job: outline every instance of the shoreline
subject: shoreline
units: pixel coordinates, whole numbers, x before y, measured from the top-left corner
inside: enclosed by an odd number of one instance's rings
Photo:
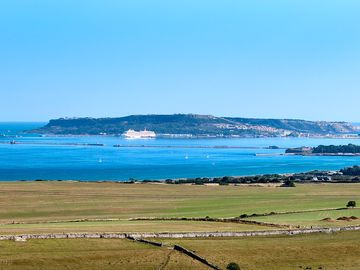
[[[342,157],[343,156],[347,157],[351,156],[349,157],[355,156],[353,157],[360,156],[360,153],[285,153],[282,155],[287,156],[338,156]]]
[[[231,175],[210,177],[206,176],[200,177],[170,178],[152,179],[143,179],[111,180],[107,179],[99,180],[92,180],[70,179],[29,179],[7,180],[0,180],[0,186],[2,182],[3,183],[36,182],[68,182],[91,183],[107,183],[130,184],[159,184],[174,185],[175,183],[168,183],[169,180],[174,181],[187,181],[194,180],[194,182],[178,183],[175,185],[197,185],[195,182],[196,179],[202,179],[206,178],[211,179],[222,178],[226,177],[238,179],[246,178],[261,177],[292,177],[298,174],[309,174],[312,172],[306,171],[300,172],[283,173],[269,174],[241,175]],[[240,183],[230,182],[226,185],[256,186],[263,185],[280,185],[283,183],[280,181],[278,182],[262,182]],[[296,184],[314,184],[327,183],[331,184],[342,183],[357,183],[355,182],[342,182],[338,181],[318,180],[310,180],[306,181],[295,181]],[[341,172],[339,170],[326,170],[322,171],[317,171],[318,173],[322,173],[325,175],[332,174]],[[214,186],[222,184],[215,182],[210,181],[203,184],[208,186],[212,185]],[[347,176],[350,177],[356,177],[354,176]]]
[[[328,139],[360,139],[360,136],[355,134],[326,134],[324,135],[318,134],[298,136],[267,136],[263,135],[253,136],[227,135],[215,135],[205,134],[201,135],[189,134],[157,134],[155,138],[141,138],[141,140],[172,139],[261,139],[282,138],[286,139],[291,138]],[[17,136],[24,137],[87,137],[114,137],[127,138],[120,134],[73,134],[39,133],[31,133],[27,131],[25,131],[15,134],[8,135],[4,134],[0,134],[4,138],[6,137],[13,138]],[[135,139],[128,139],[131,140],[137,140]],[[26,135],[28,136],[21,136]]]

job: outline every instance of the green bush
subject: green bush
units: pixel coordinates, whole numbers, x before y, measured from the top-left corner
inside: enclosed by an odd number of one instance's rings
[[[293,181],[294,180],[288,179],[286,179],[281,186],[282,187],[295,187],[295,185]]]
[[[352,208],[356,207],[356,201],[350,201],[348,202],[346,207],[352,207]]]
[[[228,270],[240,270],[240,266],[236,263],[232,262],[228,264],[226,268]]]

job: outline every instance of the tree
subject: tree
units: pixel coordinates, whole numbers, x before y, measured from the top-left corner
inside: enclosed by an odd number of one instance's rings
[[[288,179],[286,179],[281,186],[282,187],[295,187],[295,185],[293,181],[294,180]]]
[[[348,202],[346,207],[352,207],[352,208],[356,207],[356,201],[350,201]]]
[[[236,263],[234,262],[232,262],[228,264],[226,268],[228,270],[240,270],[240,266]]]
[[[351,167],[345,168],[341,170],[339,171],[345,175],[358,176],[360,175],[360,166],[355,166]]]

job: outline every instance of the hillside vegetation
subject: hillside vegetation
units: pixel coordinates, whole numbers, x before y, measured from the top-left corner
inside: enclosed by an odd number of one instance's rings
[[[320,145],[316,147],[306,147],[290,148],[286,149],[286,153],[298,154],[302,154],[306,155],[311,154],[360,154],[360,145],[349,144],[347,145]]]
[[[177,114],[173,115],[134,115],[117,118],[63,118],[52,120],[45,126],[39,129],[29,131],[41,134],[59,134],[80,135],[84,134],[95,135],[101,134],[118,135],[123,133],[129,129],[140,130],[148,129],[159,134],[184,134],[196,136],[233,136],[250,137],[273,136],[298,136],[302,134],[324,135],[329,134],[334,134],[357,133],[357,128],[349,123],[343,122],[319,122],[300,120],[278,119],[254,119],[246,118],[218,117],[207,115],[183,114]]]

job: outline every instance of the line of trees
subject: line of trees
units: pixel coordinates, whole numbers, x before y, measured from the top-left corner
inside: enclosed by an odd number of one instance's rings
[[[200,185],[210,183],[215,183],[220,185],[235,184],[261,183],[280,183],[287,179],[288,177],[276,174],[269,174],[265,175],[253,176],[249,176],[235,177],[229,176],[210,178],[206,177],[200,178],[176,179],[167,179],[165,182],[169,184],[184,184],[191,183]]]
[[[183,179],[169,179],[165,180],[165,183],[170,184],[193,184],[200,185],[213,183],[221,185],[236,184],[253,184],[276,183],[282,183],[284,187],[292,187],[295,183],[318,182],[348,183],[360,183],[360,166],[354,166],[352,167],[344,168],[338,172],[317,170],[301,173],[297,173],[289,175],[269,174],[250,176],[238,176],[210,177],[187,178]],[[143,183],[162,182],[159,180],[142,180]],[[130,178],[129,181],[123,182],[129,184],[137,182],[137,179]]]
[[[360,166],[355,166],[351,167],[345,168],[341,170],[339,171],[341,172],[345,175],[356,176],[360,176]]]
[[[327,146],[323,145],[320,145],[316,147],[313,148],[312,153],[355,153],[360,153],[360,146],[352,144],[347,144],[349,145],[338,145],[340,146],[332,145]]]

